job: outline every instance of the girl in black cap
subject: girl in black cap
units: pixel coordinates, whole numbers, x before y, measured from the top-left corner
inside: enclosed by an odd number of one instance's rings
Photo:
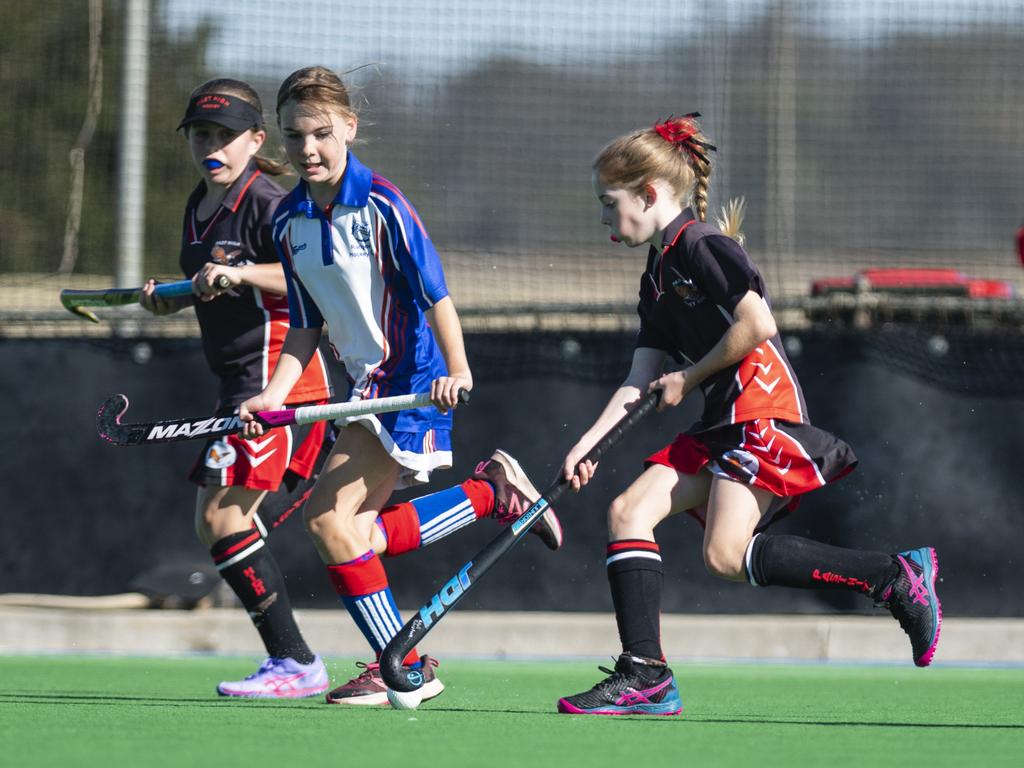
[[[286,167],[257,154],[266,139],[259,96],[246,82],[220,78],[201,85],[192,94],[179,129],[183,130],[201,181],[189,197],[185,209],[180,265],[198,299],[161,299],[153,292],[155,280],[147,281],[139,303],[157,316],[195,305],[208,364],[220,381],[216,415],[234,414],[242,401],[261,391],[276,364],[287,329],[288,309],[283,271],[271,237],[271,215],[286,192],[268,179]],[[254,674],[241,681],[219,683],[218,692],[226,696],[279,698],[319,695],[329,687],[323,661],[309,649],[295,621],[281,571],[265,541],[267,527],[256,512],[269,492],[273,501],[263,510],[270,527],[280,523],[304,498],[303,492],[324,456],[325,423],[276,429],[249,441],[233,435],[207,442],[189,476],[199,486],[195,511],[195,529],[220,572],[245,607],[263,640],[268,657]],[[325,362],[317,351],[288,397],[288,405],[325,402],[330,394]],[[289,493],[277,493],[283,483]]]
[[[740,245],[738,215],[728,216],[721,229],[706,223],[711,146],[691,114],[626,134],[604,148],[593,163],[594,190],[613,241],[649,250],[639,292],[640,325],[630,372],[597,419],[565,457],[562,474],[577,490],[591,479],[597,467],[582,457],[648,391],[661,390],[660,411],[676,405],[699,388],[705,400],[701,419],[662,450],[645,459],[645,471],[609,506],[607,570],[622,647],[615,669],[590,690],[560,699],[558,711],[576,714],[677,714],[683,708],[677,687],[662,651],[659,627],[663,562],[653,529],[666,518],[685,510],[705,525],[703,555],[707,570],[717,577],[756,585],[853,590],[888,607],[910,637],[914,662],[921,667],[930,664],[939,638],[941,611],[935,585],[939,565],[930,546],[891,554],[838,548],[797,536],[764,534],[766,527],[793,508],[801,495],[842,477],[857,464],[851,448],[833,435],[811,425],[800,387],[781,342],[761,274]],[[682,369],[665,374],[662,365],[671,356]]]

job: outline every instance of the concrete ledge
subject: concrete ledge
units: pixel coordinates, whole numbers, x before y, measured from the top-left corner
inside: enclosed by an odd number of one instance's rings
[[[172,654],[200,652],[261,655],[262,647],[244,612],[236,609],[213,609],[193,611],[0,607],[0,653],[104,652],[130,654]],[[664,650],[671,660],[762,659],[909,662],[909,646],[897,623],[887,616],[665,615],[662,624]],[[618,651],[616,626],[611,614],[455,611],[438,624],[424,645],[433,654],[446,657],[504,658],[582,658],[612,656]],[[937,659],[942,663],[1024,664],[1024,619],[951,619],[944,620]],[[298,620],[311,647],[327,656],[365,657],[367,645],[346,614],[341,611],[297,611]]]

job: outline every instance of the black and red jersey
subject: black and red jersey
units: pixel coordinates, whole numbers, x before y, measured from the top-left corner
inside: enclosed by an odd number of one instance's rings
[[[289,326],[288,297],[241,285],[209,302],[195,301],[195,310],[200,325],[204,350],[210,368],[220,380],[219,408],[233,407],[263,390],[274,370]],[[204,221],[198,219],[197,208],[207,189],[202,181],[189,197],[185,210],[180,265],[186,277],[191,278],[209,261],[235,266],[254,263],[279,263],[272,235],[272,216],[279,202],[287,193],[264,175],[253,162],[234,184],[213,216]],[[290,404],[323,400],[331,396],[326,362],[317,351],[286,401]]]
[[[733,314],[739,301],[752,289],[768,303],[767,291],[762,275],[741,246],[710,224],[697,221],[689,207],[665,231],[663,249],[651,248],[640,288],[638,309],[641,325],[635,346],[659,349],[671,355],[679,364],[690,365],[707,355],[734,322]],[[715,373],[700,384],[706,401],[701,420],[688,431],[692,433],[762,418],[809,423],[802,391],[778,335],[764,342],[740,362]]]

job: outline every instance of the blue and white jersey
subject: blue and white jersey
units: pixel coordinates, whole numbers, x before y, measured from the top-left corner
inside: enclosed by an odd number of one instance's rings
[[[397,186],[368,169],[350,151],[343,181],[334,202],[323,212],[312,199],[304,179],[281,202],[274,217],[274,237],[283,265],[287,282],[291,328],[320,328],[326,321],[332,350],[347,372],[352,398],[367,399],[429,391],[432,380],[448,372],[424,313],[448,293],[439,256],[416,212]],[[450,429],[451,418],[431,407],[380,416],[388,431],[423,432],[433,429]]]

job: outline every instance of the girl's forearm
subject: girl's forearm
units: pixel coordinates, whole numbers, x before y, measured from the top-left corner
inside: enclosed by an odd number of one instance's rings
[[[445,297],[436,303],[434,307],[427,311],[427,316],[433,330],[450,376],[464,378],[471,380],[471,373],[465,349],[461,323],[454,305],[450,297]]]
[[[588,450],[602,438],[612,426],[618,422],[628,411],[627,405],[637,401],[642,395],[642,389],[625,382],[612,395],[601,413],[593,424],[578,440],[576,446],[584,450]]]
[[[251,286],[261,290],[283,295],[287,294],[287,288],[282,265],[278,263],[261,263],[257,264],[248,264],[236,268],[238,277],[242,284]]]
[[[627,406],[638,401],[647,391],[649,385],[660,373],[664,364],[665,352],[650,348],[639,348],[635,350],[629,374],[617,390],[613,393],[599,417],[577,442],[576,447],[588,450],[605,435],[607,431],[623,417],[629,410]]]
[[[299,379],[314,353],[320,338],[322,329],[298,328],[290,328],[286,337],[278,362],[264,391],[266,397],[280,402],[284,402]]]

